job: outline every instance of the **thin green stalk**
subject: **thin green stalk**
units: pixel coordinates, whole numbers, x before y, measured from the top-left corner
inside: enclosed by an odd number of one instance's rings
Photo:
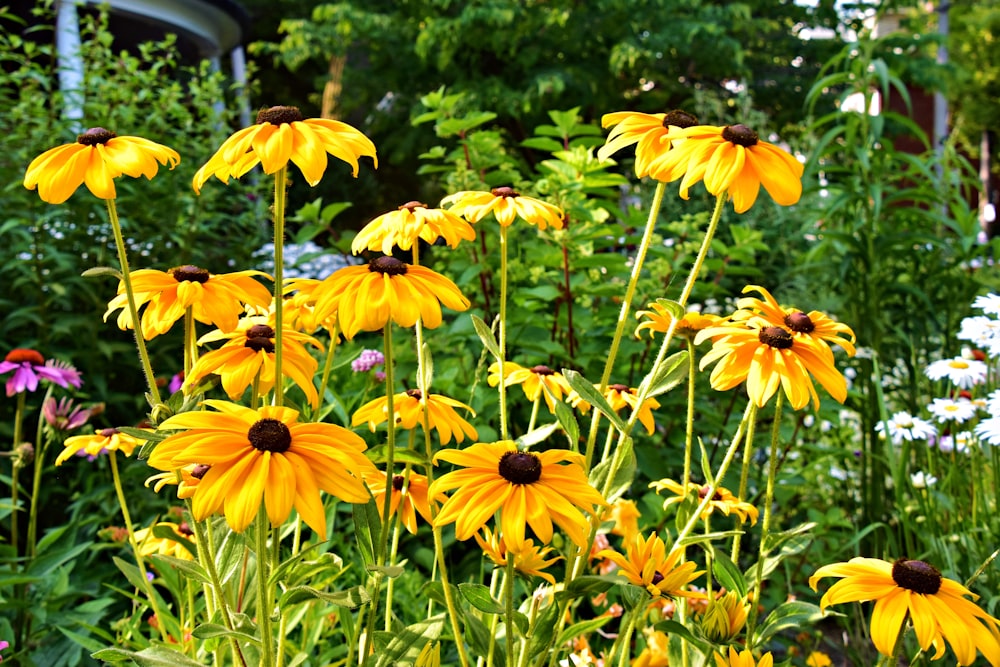
[[[757,407],[752,402],[753,412],[749,420],[746,433],[739,487],[737,497],[738,501],[744,501],[747,491],[750,464],[752,459],[754,435],[755,433]],[[738,557],[741,545],[742,532],[737,532],[734,536],[731,557],[734,564],[739,565]],[[741,531],[744,521],[741,516],[737,516],[737,530]]]
[[[19,474],[21,466],[21,458],[16,452],[22,443],[23,437],[23,423],[26,401],[26,391],[18,392],[14,421],[14,435],[12,449],[14,456],[12,460],[11,491],[11,546],[15,558],[19,552],[19,514],[18,510],[19,492]]]
[[[538,414],[541,400],[542,396],[541,391],[533,402],[531,415],[530,416],[527,431],[530,432],[534,429]],[[544,391],[544,388],[541,390]]]
[[[628,614],[628,620],[624,631],[615,642],[620,644],[621,648],[621,652],[619,656],[618,667],[627,667],[629,663],[631,639],[633,633],[637,622],[637,618],[641,611],[641,607],[639,605]]]
[[[334,322],[333,327],[329,330],[330,338],[330,342],[327,351],[321,378],[320,385],[318,389],[321,402],[325,397],[325,391],[328,386],[329,378],[332,369],[333,361],[338,344],[339,336],[339,320]]]
[[[49,442],[43,438],[43,418],[39,418],[36,430],[32,485],[29,510],[29,519],[26,542],[26,553],[29,560],[35,557],[36,545],[38,510],[38,501],[40,494],[41,481],[45,458]],[[43,400],[43,405],[52,395],[52,385],[50,385]]]
[[[397,508],[397,512],[393,514],[391,523],[392,531],[391,544],[387,564],[390,568],[395,564],[402,525],[400,520],[401,506],[405,500],[408,490],[411,468],[407,464],[403,473],[403,482],[399,492],[401,496],[400,504]],[[395,579],[391,578],[387,581],[386,594],[386,605],[384,617],[384,630],[389,633],[392,628],[391,622],[392,618],[392,607]],[[394,477],[386,476],[385,493],[390,497],[394,492]]]
[[[767,542],[770,535],[770,529],[775,483],[775,478],[777,474],[778,450],[783,402],[783,392],[778,392],[776,396],[774,420],[772,430],[769,454],[769,465],[764,504],[764,512],[761,524],[761,535],[758,561],[756,567],[756,596],[750,610],[747,625],[747,643],[752,645],[759,613],[758,609],[762,591],[764,562],[768,552]]]
[[[505,369],[506,355],[506,315],[508,280],[507,272],[508,236],[506,226],[500,225],[500,278],[501,282],[499,323],[498,327],[499,367],[500,382],[498,383],[499,399],[500,436],[502,440],[510,440],[508,422]]]
[[[495,655],[497,628],[499,624],[499,614],[491,614],[490,632],[490,636],[487,654],[485,663],[485,667],[492,667]],[[498,567],[493,570],[491,578],[490,589],[490,595],[495,598],[497,593],[497,588],[499,584],[501,569]],[[477,661],[477,667],[481,667],[483,661],[481,657]]]
[[[197,359],[196,334],[193,315],[193,307],[189,306],[185,309],[183,338],[184,340],[184,357],[183,364],[184,378],[186,379],[190,377],[191,368]]]
[[[128,535],[128,540],[136,560],[140,575],[141,582],[153,612],[158,621],[157,625],[163,641],[167,641],[166,626],[166,618],[160,614],[155,594],[149,581],[144,559],[135,540],[135,532],[124,493],[117,463],[117,454],[116,450],[111,450],[108,455],[115,489]]]
[[[270,533],[270,524],[263,501],[259,508],[255,524],[255,542],[257,591],[256,608],[256,615],[261,644],[261,667],[271,667],[275,664],[274,641],[271,619],[271,615],[273,611],[273,601],[268,580],[270,575],[270,562],[268,544],[268,540]]]
[[[513,554],[508,553],[506,560],[506,569],[504,583],[505,621],[505,630],[506,638],[505,642],[506,652],[506,665],[509,667],[515,665],[515,638],[516,634],[514,618],[515,610],[514,599],[515,560]]]
[[[157,420],[157,408],[162,402],[145,344],[145,340],[135,300],[135,294],[132,282],[127,259],[127,253],[114,199],[105,199],[105,203],[115,239],[122,277],[122,281],[125,288],[129,314],[132,321],[136,344],[144,374],[146,379],[154,424]]]
[[[283,357],[283,253],[287,165],[275,172],[274,205],[274,286],[275,333],[275,370],[274,405],[282,407],[284,394]]]

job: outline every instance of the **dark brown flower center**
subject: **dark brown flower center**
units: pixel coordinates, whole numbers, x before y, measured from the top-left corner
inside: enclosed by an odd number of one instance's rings
[[[498,472],[503,478],[514,484],[533,484],[539,480],[542,470],[541,460],[535,455],[529,452],[512,451],[504,454],[499,461]]]
[[[247,339],[244,344],[244,346],[258,352],[263,350],[267,353],[274,353],[274,343],[273,339],[275,335],[274,329],[267,325],[259,324],[250,327],[246,334]]]
[[[410,397],[419,401],[422,397],[422,392],[418,389],[410,389],[405,392],[406,395]]]
[[[398,492],[402,491],[404,483],[404,475],[394,475],[392,479],[392,486],[395,491]]]
[[[209,280],[210,275],[208,271],[199,267],[192,265],[184,265],[170,270],[171,274],[177,282],[196,282],[204,284]]]
[[[555,371],[549,367],[544,365],[537,365],[529,369],[534,373],[538,375],[544,375],[546,376],[555,374]]]
[[[757,144],[759,140],[758,134],[746,126],[738,123],[737,125],[727,126],[722,131],[722,138],[734,144],[749,148]]]
[[[699,488],[698,494],[700,499],[704,499],[708,492],[710,487],[706,485]],[[714,501],[718,501],[722,500],[722,495],[717,489],[713,494],[711,499]]]
[[[369,262],[369,271],[387,274],[391,276],[398,275],[405,275],[407,272],[407,263],[390,256],[383,256],[374,259]]]
[[[247,436],[252,446],[259,451],[267,451],[275,453],[282,453],[289,450],[292,440],[289,428],[281,421],[271,418],[263,418],[252,425],[249,430]]]
[[[810,333],[814,331],[815,326],[809,316],[801,312],[797,312],[786,315],[783,322],[793,331],[799,333]]]
[[[655,571],[652,578],[651,583],[654,585],[656,585],[663,581],[665,577],[659,571]]]
[[[770,326],[760,330],[758,337],[760,342],[777,349],[788,349],[792,347],[793,343],[793,337],[788,331],[780,327]]]
[[[197,464],[192,470],[190,474],[193,478],[201,480],[207,473],[210,470],[211,466],[204,464]]]
[[[110,140],[117,136],[115,133],[100,127],[87,129],[83,134],[78,135],[77,139],[77,143],[89,146],[94,146],[98,144],[105,144]]]
[[[626,393],[630,394],[634,392],[626,385],[622,384],[613,384],[609,385],[608,389],[619,393]]]
[[[685,128],[699,125],[697,117],[683,110],[675,109],[666,113],[662,123],[664,127],[668,127],[672,126],[681,128]]]
[[[503,187],[494,188],[491,190],[491,194],[496,197],[517,197],[521,195],[510,187],[505,186]]]
[[[10,351],[5,357],[5,361],[18,364],[27,362],[34,366],[42,366],[45,362],[44,357],[36,350],[24,348],[17,348]]]
[[[297,107],[287,106],[274,106],[263,110],[258,113],[256,121],[257,124],[268,123],[275,125],[288,124],[295,122],[303,121],[304,119],[300,111]]]
[[[100,435],[105,438],[110,438],[120,433],[116,428],[107,428],[100,431],[99,432]]]
[[[398,207],[398,210],[407,210],[412,213],[415,209],[420,208],[429,208],[426,204],[414,200],[402,205]]]
[[[918,593],[928,595],[935,595],[941,587],[942,579],[941,573],[933,566],[923,561],[900,558],[893,564],[891,574],[892,578],[899,587]]]
[[[190,536],[194,534],[193,530],[187,522],[181,522],[177,527],[177,532],[181,535],[186,537]]]

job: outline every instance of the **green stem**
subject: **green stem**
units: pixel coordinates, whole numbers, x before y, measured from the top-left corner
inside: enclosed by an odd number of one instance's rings
[[[17,454],[17,450],[21,446],[23,438],[23,423],[26,401],[26,391],[17,393],[17,399],[14,422],[14,433],[12,449],[14,456],[12,460],[11,491],[11,544],[13,555],[17,557],[19,550],[19,514],[18,510],[19,494],[19,474],[21,467],[21,457]]]
[[[211,591],[214,595],[214,606],[212,595],[205,595],[206,609],[210,618],[214,613],[215,608],[219,610],[224,624],[231,633],[236,630],[215,561],[214,539],[210,525],[206,531],[202,522],[194,520],[191,513],[190,500],[187,500],[188,514],[191,518],[190,525],[194,531],[198,553],[198,562],[204,565],[211,582]],[[231,636],[230,643],[234,655],[242,667],[246,667],[247,664],[236,638]]]
[[[514,600],[515,563],[514,554],[509,552],[506,555],[506,569],[504,583],[504,599],[505,603],[506,665],[511,666],[515,665],[515,640],[516,632],[514,618],[515,611]]]
[[[618,667],[627,667],[629,663],[631,640],[637,621],[637,617],[640,615],[642,607],[638,606],[628,614],[628,619],[626,627],[624,631],[615,643],[620,643],[621,648],[621,652],[619,656]]]
[[[271,596],[271,588],[268,581],[270,574],[270,561],[268,545],[268,538],[271,531],[265,505],[262,501],[259,508],[255,528],[255,548],[257,572],[256,571],[257,586],[256,615],[261,644],[261,667],[273,667],[275,658],[274,649],[274,640],[271,619],[273,604]]]
[[[191,369],[197,358],[196,335],[193,314],[193,308],[190,306],[186,308],[184,318],[184,359],[183,363],[184,379],[189,378]]]
[[[391,567],[395,564],[397,554],[402,522],[400,521],[401,505],[405,501],[408,490],[411,467],[407,464],[403,473],[403,483],[399,492],[401,496],[400,505],[392,517],[391,525],[392,529],[392,536],[387,565]],[[389,633],[392,629],[392,607],[395,579],[389,578],[386,588],[386,606],[384,616],[384,630]],[[387,475],[385,482],[385,494],[390,497],[394,492],[394,478]]]
[[[124,493],[117,463],[117,454],[116,450],[111,450],[108,455],[115,489],[128,535],[128,540],[136,560],[140,575],[141,583],[157,621],[157,625],[162,639],[165,643],[168,639],[166,631],[166,618],[160,614],[156,597],[148,578],[144,559],[135,540],[135,532]]]
[[[275,174],[274,205],[274,286],[275,334],[275,370],[274,405],[282,407],[284,394],[283,361],[283,252],[287,166],[278,170]]]
[[[500,232],[500,289],[500,307],[498,333],[499,359],[498,357],[500,381],[498,384],[499,400],[500,435],[502,440],[509,440],[510,436],[508,424],[505,367],[506,355],[506,315],[508,280],[507,271],[508,238],[506,226],[500,225]]]
[[[30,499],[29,520],[26,542],[26,552],[29,560],[35,557],[36,545],[38,510],[38,501],[40,494],[41,481],[45,458],[49,442],[43,438],[43,418],[39,418],[36,431],[32,486]],[[42,404],[51,398],[54,389],[50,384]]]
[[[162,402],[147,350],[137,307],[127,259],[127,254],[114,199],[105,199],[105,203],[115,239],[122,277],[122,281],[126,290],[127,305],[133,326],[137,348],[149,391],[149,401],[153,411],[152,415],[154,424],[157,420],[156,409]]]
[[[328,386],[329,378],[332,368],[334,356],[338,345],[339,337],[339,321],[335,321],[332,327],[329,331],[330,336],[330,340],[323,368],[319,390],[320,403],[325,399],[325,392]]]
[[[754,633],[757,624],[763,580],[764,561],[769,551],[767,543],[770,533],[771,518],[778,459],[778,444],[779,440],[783,401],[783,392],[778,392],[776,396],[774,419],[769,454],[769,465],[764,504],[764,512],[761,524],[761,535],[758,561],[756,567],[756,574],[755,581],[756,591],[749,615],[746,634],[748,645],[752,650],[754,642]]]
[[[755,431],[757,409],[755,404],[751,403],[753,407],[753,412],[748,423],[745,440],[739,487],[737,497],[738,501],[744,501],[747,491],[749,471],[753,450],[753,443]],[[734,564],[739,565],[738,557],[741,545],[742,529],[744,521],[739,515],[737,518],[737,528],[738,532],[734,536],[731,557]]]

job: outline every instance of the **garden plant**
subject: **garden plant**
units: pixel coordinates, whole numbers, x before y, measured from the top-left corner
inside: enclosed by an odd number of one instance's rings
[[[4,377],[10,426],[0,585],[0,644],[4,660],[23,665],[115,664],[268,667],[363,665],[738,667],[1000,663],[996,556],[1000,553],[1000,303],[991,256],[966,197],[974,175],[952,143],[937,151],[905,113],[845,111],[851,95],[910,98],[893,58],[903,41],[863,34],[826,62],[805,94],[800,146],[782,141],[758,110],[693,98],[687,110],[604,110],[590,123],[578,107],[553,111],[520,142],[494,124],[498,114],[467,94],[444,87],[422,94],[411,125],[432,127],[437,143],[420,154],[423,186],[353,231],[332,224],[350,205],[310,194],[327,180],[351,181],[386,166],[377,141],[357,126],[272,100],[245,129],[212,103],[238,94],[207,68],[184,69],[173,60],[172,42],[144,45],[137,56],[114,52],[101,14],[85,30],[89,78],[83,121],[61,118],[46,48],[12,34],[0,37],[9,61],[0,95],[14,116],[1,166],[17,175],[2,193],[8,217],[0,227],[17,255],[5,296]],[[120,62],[131,58],[179,74],[174,85],[124,77]],[[914,155],[893,146],[904,135],[927,149]]]

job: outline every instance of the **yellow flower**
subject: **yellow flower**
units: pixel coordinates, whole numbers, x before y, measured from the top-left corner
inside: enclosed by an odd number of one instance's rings
[[[262,501],[272,526],[281,526],[294,507],[303,521],[319,535],[321,540],[326,540],[326,516],[320,496],[321,489],[348,503],[368,503],[370,495],[362,480],[362,476],[375,472],[375,466],[363,455],[366,445],[360,437],[348,430],[332,424],[298,422],[298,411],[286,407],[268,406],[255,410],[224,401],[208,400],[203,403],[214,410],[185,412],[171,417],[160,425],[161,430],[184,429],[159,443],[147,461],[150,466],[160,470],[173,471],[191,464],[209,465],[192,498],[192,514],[198,522],[223,510],[228,524],[234,531],[242,532],[256,516]]]
[[[419,389],[414,389],[394,395],[395,424],[408,431],[424,424],[424,405],[427,404],[429,427],[437,430],[442,444],[447,444],[453,436],[457,442],[463,442],[466,437],[474,440],[477,436],[477,430],[456,412],[455,408],[465,409],[475,416],[475,412],[469,406],[442,395],[430,394],[427,400],[423,400]],[[360,407],[352,417],[352,426],[357,426],[367,422],[373,433],[377,425],[388,421],[387,408],[387,400],[385,396],[375,399]]]
[[[700,626],[705,637],[715,644],[722,644],[734,640],[744,627],[748,618],[749,603],[735,591],[729,591],[719,599],[709,600],[707,607],[702,616]]]
[[[393,247],[397,246],[404,251],[410,250],[420,238],[432,246],[439,238],[443,238],[449,247],[454,248],[463,240],[471,241],[476,238],[475,231],[470,224],[450,211],[442,209],[429,209],[426,204],[415,201],[400,206],[397,210],[379,216],[366,225],[355,237],[352,243],[352,252],[359,255],[363,250],[380,251],[386,255],[391,255]]]
[[[700,516],[703,520],[708,518],[715,510],[727,516],[734,514],[739,517],[741,521],[745,521],[749,518],[752,525],[756,523],[759,515],[758,510],[752,504],[738,499],[728,489],[718,486],[709,503]],[[671,504],[682,502],[693,493],[697,495],[699,502],[704,499],[709,487],[688,482],[686,490],[681,484],[670,479],[662,479],[648,485],[658,493],[666,489],[672,491],[675,495],[666,499],[664,503],[664,508]]]
[[[819,651],[812,651],[806,659],[806,667],[833,667],[833,662],[827,654]]]
[[[126,456],[131,456],[135,448],[142,445],[144,441],[121,432],[114,428],[108,428],[94,432],[94,434],[74,436],[67,438],[64,443],[64,448],[54,462],[57,467],[74,455],[87,456],[93,458],[105,452],[117,451]]]
[[[164,472],[151,476],[145,480],[144,485],[147,489],[152,483],[154,492],[159,493],[165,485],[177,485],[177,499],[187,499],[192,497],[201,479],[209,471],[209,466],[202,464],[189,464],[175,471]],[[180,473],[180,479],[177,478]]]
[[[335,311],[323,321],[317,321],[314,314],[314,308],[315,300],[313,296],[314,289],[323,281],[318,279],[306,278],[293,278],[285,280],[283,291],[284,296],[283,307],[283,322],[285,326],[306,333],[313,333],[321,326],[332,332],[333,328],[336,323],[336,315]]]
[[[631,662],[631,667],[669,667],[669,638],[666,633],[646,628],[644,632],[646,640],[646,645],[638,656]]]
[[[631,540],[632,535],[638,532],[638,519],[641,515],[633,500],[623,498],[614,502],[606,511],[602,519],[604,521],[613,521],[614,525],[609,533],[621,536]]]
[[[634,411],[638,402],[638,397],[635,389],[621,384],[612,384],[607,387],[604,394],[605,398],[616,412],[627,406]],[[656,428],[651,411],[661,406],[655,398],[648,397],[639,408],[639,420],[646,429],[648,434],[652,434]],[[567,398],[573,407],[585,414],[590,410],[590,404],[581,398],[577,392],[572,391]]]
[[[289,160],[297,165],[310,186],[314,186],[320,181],[327,167],[327,153],[351,165],[352,175],[356,177],[358,172],[358,158],[363,155],[372,157],[376,169],[378,165],[375,146],[364,134],[346,123],[328,119],[304,119],[297,107],[275,106],[259,111],[256,124],[238,131],[227,139],[209,161],[198,170],[191,182],[196,194],[212,175],[227,184],[230,177],[238,179],[260,163],[265,173],[270,175],[287,166]]]
[[[552,537],[554,521],[573,542],[582,548],[586,547],[589,524],[580,509],[593,514],[595,506],[605,505],[602,495],[589,484],[582,466],[583,458],[580,454],[559,449],[540,452],[519,451],[511,440],[493,443],[479,443],[462,450],[443,450],[436,455],[434,461],[443,460],[462,467],[439,478],[431,485],[430,494],[457,490],[443,505],[434,525],[440,526],[456,522],[456,537],[460,540],[470,539],[499,509],[501,530],[511,550],[520,552],[525,542],[525,526],[529,525],[542,544],[548,544]]]
[[[665,306],[657,302],[648,303],[650,310],[639,310],[636,314],[637,319],[647,318],[636,327],[635,336],[640,337],[641,330],[648,330],[651,339],[655,332],[666,334],[674,318]],[[701,330],[716,325],[724,321],[721,317],[709,314],[703,314],[697,311],[687,311],[675,327],[674,333],[679,336],[692,338]]]
[[[762,295],[763,300],[752,297],[742,297],[737,304],[739,309],[734,315],[734,319],[747,319],[755,314],[761,316],[775,326],[787,328],[794,338],[806,338],[816,341],[822,341],[840,346],[852,357],[855,353],[854,344],[856,340],[853,330],[845,324],[837,322],[821,312],[814,310],[807,314],[795,308],[783,308],[764,287],[750,285],[743,288],[743,293],[755,291]]]
[[[668,113],[649,114],[636,112],[617,112],[606,114],[602,117],[602,127],[615,126],[609,135],[604,146],[597,151],[598,160],[604,161],[619,150],[636,143],[635,175],[640,178],[647,176],[652,162],[671,149],[672,140],[677,138],[677,130],[697,125],[696,117],[682,110],[674,110]]]
[[[336,314],[343,335],[350,341],[358,331],[374,331],[382,329],[390,320],[403,327],[413,327],[419,318],[425,328],[435,328],[442,323],[441,304],[458,311],[466,310],[471,304],[450,279],[423,266],[407,264],[388,255],[371,260],[368,265],[346,267],[335,272],[313,289],[312,297],[315,303],[313,317],[321,322]]]
[[[543,578],[552,585],[556,584],[554,576],[542,571],[563,557],[560,556],[546,560],[546,556],[553,550],[550,546],[541,548],[535,545],[533,539],[526,539],[520,550],[516,551],[510,550],[501,534],[492,532],[488,526],[483,526],[483,537],[478,532],[473,536],[486,555],[495,564],[502,567],[507,566],[507,557],[512,552],[514,556],[514,566],[516,570],[530,577],[535,576]]]
[[[680,187],[680,196],[687,200],[689,187],[703,179],[708,191],[716,197],[728,192],[737,213],[743,213],[753,205],[762,184],[778,205],[788,206],[796,203],[801,197],[803,165],[791,155],[774,145],[760,140],[756,132],[740,124],[725,127],[709,126],[696,126],[677,131],[677,138],[683,138],[682,142],[675,142],[674,148],[656,160],[650,167],[650,175],[657,180],[671,182],[683,176]]]
[[[136,307],[148,304],[141,318],[144,338],[148,340],[167,332],[176,321],[183,317],[188,307],[192,309],[193,318],[205,324],[214,325],[224,332],[229,332],[236,328],[245,304],[266,309],[272,300],[271,292],[251,276],[266,276],[266,274],[252,270],[216,275],[196,266],[183,265],[164,272],[147,268],[130,273],[136,294]],[[128,310],[124,283],[120,281],[117,296],[110,301],[104,316],[105,322],[114,310],[122,309],[117,319],[119,328],[123,330],[134,328]]]
[[[773,667],[773,655],[769,652],[763,655],[759,661],[755,660],[752,654],[748,649],[738,653],[735,648],[729,646],[728,653],[728,658],[723,654],[715,653],[714,656],[716,667]]]
[[[140,554],[147,557],[154,554],[159,554],[185,560],[193,560],[196,554],[192,554],[180,539],[195,542],[195,535],[186,524],[179,525],[169,522],[156,522],[153,526],[135,531],[134,537],[139,549]],[[173,532],[179,539],[173,539],[155,536],[154,529],[158,527]]]
[[[224,345],[199,357],[185,380],[185,386],[189,388],[196,386],[201,379],[212,373],[220,375],[224,389],[231,400],[238,400],[259,374],[259,391],[263,394],[275,386],[275,332],[272,321],[266,316],[252,316],[241,319],[235,332],[225,333],[217,330],[201,337],[198,344],[224,339],[228,339]],[[318,368],[318,361],[310,355],[304,344],[309,344],[322,350],[322,345],[312,337],[285,327],[282,336],[283,348],[282,372],[300,387],[313,407],[319,407],[319,396],[312,380]]]
[[[490,192],[474,191],[463,191],[450,195],[443,200],[441,204],[449,206],[452,213],[462,216],[471,223],[476,223],[492,212],[501,226],[510,226],[517,217],[544,230],[548,225],[558,230],[563,228],[563,211],[557,207],[537,199],[521,195],[510,187],[493,188]]]
[[[876,649],[883,655],[890,656],[907,619],[911,622],[921,649],[927,653],[934,645],[936,650],[933,660],[944,656],[944,641],[951,645],[961,666],[975,663],[977,648],[992,665],[1000,665],[1000,621],[983,611],[972,601],[978,598],[960,583],[943,577],[938,570],[926,562],[901,558],[892,563],[879,559],[857,557],[847,562],[823,566],[810,577],[809,584],[815,591],[819,579],[829,576],[843,577],[822,596],[820,607],[847,602],[875,601],[871,621],[871,636]]]
[[[713,347],[703,358],[699,365],[702,370],[712,363],[718,362],[710,377],[712,388],[725,392],[746,380],[749,397],[758,407],[763,407],[781,386],[793,409],[805,407],[811,396],[815,409],[819,407],[819,399],[810,377],[814,376],[836,401],[843,403],[847,394],[846,380],[835,368],[832,354],[827,346],[803,337],[796,338],[790,331],[758,316],[754,316],[744,322],[729,322],[702,330],[695,338],[695,344],[713,338]]]
[[[428,485],[427,478],[411,471],[407,476],[394,474],[389,485],[392,489],[390,501],[390,516],[399,512],[400,519],[405,528],[412,534],[416,534],[417,530],[416,514],[418,513],[429,525],[432,521],[428,498]],[[365,481],[374,498],[380,515],[383,511],[386,488],[386,473],[379,471],[365,475]],[[441,502],[447,498],[440,493],[434,500]]]
[[[528,400],[534,402],[542,395],[551,413],[555,412],[554,400],[562,401],[564,394],[569,394],[572,390],[565,378],[559,373],[544,365],[537,365],[528,369],[512,362],[504,362],[504,385],[508,387],[520,384]],[[499,363],[494,361],[489,368],[488,384],[493,388],[500,383]],[[543,393],[543,386],[548,390]]]
[[[703,594],[686,590],[687,585],[704,572],[696,570],[696,564],[691,561],[678,564],[682,551],[676,549],[667,556],[664,542],[653,530],[647,539],[637,532],[631,539],[625,539],[626,552],[624,556],[611,549],[602,550],[595,555],[601,558],[607,558],[617,564],[625,578],[632,584],[643,587],[653,596],[703,597]]]
[[[67,200],[81,184],[86,184],[91,193],[102,199],[114,199],[116,195],[114,179],[124,174],[136,178],[141,175],[151,180],[158,170],[158,164],[168,164],[172,170],[180,160],[179,153],[167,147],[136,136],[118,136],[113,132],[98,127],[89,129],[79,136],[76,143],[66,144],[46,151],[31,162],[24,177],[23,186],[32,191],[37,187],[40,198],[48,203],[59,204]]]

